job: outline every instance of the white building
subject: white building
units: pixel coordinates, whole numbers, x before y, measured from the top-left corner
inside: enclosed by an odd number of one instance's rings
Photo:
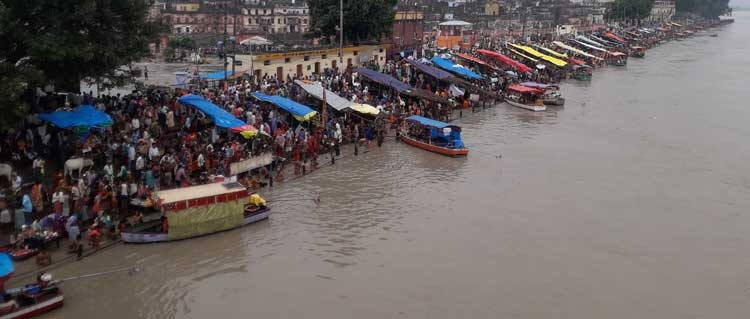
[[[675,13],[675,0],[656,0],[653,4],[650,14],[646,21],[670,21]]]

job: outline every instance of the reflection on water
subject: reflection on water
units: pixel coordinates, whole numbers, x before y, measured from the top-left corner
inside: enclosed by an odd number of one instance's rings
[[[744,141],[749,134],[746,86],[749,25],[738,13],[738,23],[721,29],[719,38],[697,37],[651,49],[644,60],[631,59],[626,69],[610,67],[596,70],[592,82],[567,81],[561,86],[567,105],[537,114],[502,104],[456,120],[472,153],[466,158],[448,158],[392,141],[356,156],[350,155],[303,178],[276,187],[265,193],[274,209],[270,220],[213,236],[166,244],[117,247],[57,270],[59,276],[124,265],[141,265],[145,270],[135,278],[118,275],[64,284],[68,299],[64,309],[50,314],[48,318],[82,318],[106,309],[113,318],[207,318],[212,317],[319,318],[750,318],[747,292],[750,237],[748,207],[750,145]],[[290,201],[321,196],[319,205],[310,200]]]

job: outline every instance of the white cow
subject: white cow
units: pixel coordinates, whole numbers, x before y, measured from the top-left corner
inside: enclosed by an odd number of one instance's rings
[[[64,163],[64,172],[65,176],[69,176],[73,178],[72,172],[76,170],[78,171],[78,177],[80,177],[83,168],[93,166],[94,162],[90,159],[84,158],[71,158]]]
[[[8,181],[12,183],[12,166],[9,164],[4,163],[0,163],[0,176],[4,176],[6,177]]]

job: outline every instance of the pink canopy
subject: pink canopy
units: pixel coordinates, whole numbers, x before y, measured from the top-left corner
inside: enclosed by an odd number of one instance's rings
[[[517,69],[518,71],[523,73],[532,72],[531,68],[520,62],[514,60],[504,55],[497,52],[486,50],[478,50],[477,52],[486,56],[495,58],[506,64],[511,66]]]

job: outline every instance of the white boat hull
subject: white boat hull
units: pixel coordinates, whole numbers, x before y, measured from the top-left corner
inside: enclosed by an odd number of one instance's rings
[[[517,102],[506,98],[505,102],[513,106],[533,111],[544,111],[548,108],[544,105],[528,105],[520,103]]]

